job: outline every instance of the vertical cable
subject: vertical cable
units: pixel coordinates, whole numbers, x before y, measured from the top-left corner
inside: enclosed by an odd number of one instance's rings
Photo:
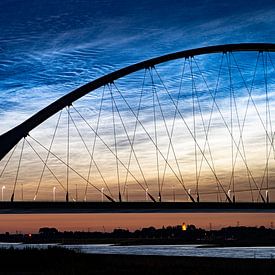
[[[120,186],[120,177],[119,170],[118,155],[117,142],[116,125],[115,116],[114,103],[114,99],[112,89],[112,87],[109,87],[110,95],[111,96],[112,110],[113,128],[114,141],[115,153],[116,168],[117,178],[118,191],[119,197],[119,202],[123,202],[122,201]]]
[[[96,145],[97,136],[98,130],[99,132],[99,127],[101,116],[101,115],[103,104],[105,92],[105,85],[103,88],[102,96],[100,102],[99,112],[98,114],[97,121],[94,138],[91,155],[91,158],[88,173],[85,190],[84,196],[84,200],[85,202],[87,198],[88,186],[89,182],[91,173],[92,171],[92,165],[94,161],[94,153]],[[105,181],[104,179],[103,182]]]
[[[67,109],[68,114],[67,121],[67,172],[66,170],[67,174],[66,189],[67,190],[66,193],[66,202],[70,201],[69,200],[69,166],[70,162],[69,164],[70,158],[69,160],[70,156],[70,106],[68,106]]]
[[[102,180],[111,196],[112,198],[113,196],[110,190],[106,181],[103,176],[102,172],[100,171],[99,167],[94,159],[93,159],[92,154],[89,149],[87,144],[84,139],[75,121],[71,115],[71,113],[69,113],[71,122],[72,120],[73,125],[77,132],[84,146],[90,157],[93,161],[94,165],[96,168]],[[85,179],[85,181],[89,183],[89,179]],[[76,109],[72,104],[73,109],[76,111]],[[104,194],[105,196],[105,193]]]
[[[269,200],[269,196],[268,192],[269,186],[269,151],[268,144],[269,140],[268,136],[269,136],[268,132],[269,128],[268,123],[269,123],[268,119],[270,118],[269,99],[268,94],[267,73],[267,56],[266,54],[264,59],[264,54],[262,53],[263,64],[264,74],[265,89],[266,101],[266,185],[267,189],[266,192],[266,201],[268,204]],[[271,135],[272,137],[272,128],[270,127]],[[271,127],[271,122],[270,120],[270,125]],[[271,144],[272,146],[272,143]]]
[[[194,90],[197,103],[198,112],[199,112],[205,136],[205,140],[203,150],[203,154],[205,154],[206,150],[206,145],[208,150],[210,159],[213,169],[213,170],[216,175],[216,171],[213,157],[211,147],[209,141],[209,134],[212,117],[213,111],[213,106],[214,108],[213,101],[210,114],[208,128],[206,125],[205,120],[203,116],[201,105],[199,97],[197,90],[195,78],[194,80]],[[198,174],[198,181],[197,179],[198,185],[200,179],[204,157],[202,155],[201,157]],[[220,188],[218,183],[216,179],[217,189],[217,201],[221,200]],[[196,61],[195,57],[191,58],[195,63],[197,68],[199,69],[198,64]],[[215,92],[214,97],[216,97],[217,85],[216,83],[216,88]],[[219,79],[220,78],[219,74],[221,73],[219,71],[218,78]],[[220,81],[218,79],[217,83]],[[199,200],[199,197],[196,199]]]
[[[149,189],[148,186],[148,184],[143,171],[142,169],[136,153],[133,146],[132,142],[130,139],[127,129],[123,120],[120,112],[116,103],[115,98],[114,101],[114,105],[116,109],[117,113],[119,117],[123,128],[127,138],[128,142],[131,147],[133,154],[138,166],[144,181],[146,188],[139,183],[143,190]],[[134,116],[138,121],[143,128],[154,145],[156,145],[155,144],[152,138],[147,131],[144,126],[137,117],[137,116],[125,98],[120,91],[115,83],[113,83],[114,86],[121,97]],[[149,198],[155,202],[155,201],[154,197],[149,193],[148,194]],[[127,170],[130,174],[130,170],[128,169]],[[120,161],[121,165],[123,163],[118,159]],[[125,167],[127,166],[123,165],[125,169]]]
[[[3,168],[0,175],[0,178],[2,178],[2,176],[3,176],[6,169],[15,151],[17,147],[18,143],[14,146],[14,147],[9,157],[8,158],[8,159]]]
[[[156,89],[152,73],[150,68],[151,81],[152,83],[152,96],[153,112],[154,126],[154,130],[155,142],[156,146],[155,147],[156,161],[157,173],[158,191],[159,192],[158,199],[160,203],[161,201],[161,197],[160,180],[159,162],[158,145],[157,127],[156,108],[155,99]]]
[[[87,121],[83,116],[78,110],[74,108],[74,109],[81,118],[87,125],[92,131],[92,132],[96,134],[98,138],[102,143],[110,152],[111,154],[115,156],[115,154],[113,151],[103,139],[99,134],[95,132],[95,130]],[[123,167],[124,168],[127,170],[132,177],[145,192],[145,188],[135,176],[129,169],[128,170],[126,166],[119,158],[118,160]],[[155,201],[153,197],[149,194],[148,194],[153,201]],[[72,167],[71,169],[74,170],[79,176],[83,177],[78,173],[77,173]],[[127,129],[125,129],[127,137],[128,139],[128,134],[126,130]],[[106,193],[105,195],[104,193],[105,197],[107,197]],[[122,123],[122,125],[126,126],[123,124],[123,120]],[[118,111],[119,117],[120,115]],[[91,182],[90,184],[92,185]],[[123,128],[125,128],[124,126]],[[57,157],[56,155],[55,157]],[[60,161],[62,161],[61,159]],[[85,180],[87,180],[86,178]],[[130,144],[131,146],[131,143]],[[135,156],[135,153],[134,154]],[[137,161],[138,163],[138,160]]]
[[[245,147],[243,139],[243,129],[241,126],[240,118],[239,117],[237,105],[235,95],[233,83],[231,80],[232,94],[232,95],[234,106],[238,126],[239,134],[239,140],[237,148],[235,155],[233,167],[234,170],[236,165],[239,149],[241,145],[243,152],[243,154],[245,163],[247,163],[247,159],[246,154]],[[251,196],[252,202],[254,202],[254,198],[253,193],[250,176],[249,172],[246,168],[246,172],[249,185],[250,189]],[[232,75],[231,56],[232,54],[231,52],[229,55],[231,72],[231,77]],[[232,179],[232,175],[231,178],[230,183],[228,189],[232,188],[231,187]],[[234,191],[233,195],[236,196],[235,194],[236,192],[234,186]],[[235,199],[235,197],[232,198]],[[248,101],[249,103],[249,98]]]
[[[231,175],[229,189],[232,181],[233,193],[233,202],[235,202],[235,175],[234,154],[234,145],[233,138],[234,140],[233,123],[233,90],[232,77],[231,64],[230,53],[228,54],[226,54],[227,63],[229,76],[229,84],[230,102],[230,120],[231,138]]]
[[[11,198],[11,202],[13,202],[14,201],[15,191],[18,179],[20,167],[22,159],[24,147],[25,142],[25,138],[23,138],[23,139],[20,155],[18,165],[16,174],[14,186],[13,188],[13,192]]]
[[[134,130],[132,139],[131,141],[132,145],[130,149],[130,152],[127,167],[126,173],[123,190],[123,196],[127,185],[127,195],[126,193],[127,200],[128,202],[128,185],[127,183],[129,174],[128,170],[130,169],[130,165],[131,163],[132,157],[135,141],[136,134],[138,122],[138,121],[136,118],[135,123]],[[145,82],[146,78],[147,69],[145,69],[143,79],[141,90],[140,94],[138,107],[137,112],[137,117],[138,119],[140,113],[142,100],[144,89]]]
[[[35,201],[38,194],[39,190],[43,177],[45,170],[50,154],[49,152],[48,152],[45,160],[41,174],[36,191],[35,194],[34,199]],[[62,110],[61,110],[58,118],[52,138],[49,149],[50,152],[56,135],[56,133],[58,128],[62,113]]]
[[[29,137],[45,150],[48,152],[49,152],[49,150],[40,142],[33,137],[29,135]],[[87,179],[73,168],[74,167],[69,166],[70,171],[71,170],[82,179],[85,181],[87,180]],[[50,152],[50,154],[53,156],[63,164],[66,166],[68,164],[59,157],[51,151]],[[112,202],[116,202],[111,197],[104,193],[103,195],[109,200]],[[90,182],[88,183],[95,188],[95,189],[101,193],[103,192],[100,189]]]
[[[198,173],[198,169],[197,150],[197,142],[196,123],[196,117],[195,100],[195,96],[194,92],[195,88],[194,77],[193,70],[192,57],[190,62],[190,60],[189,59],[190,72],[191,76],[192,88],[192,107],[193,125],[194,144],[194,151],[195,169],[195,178],[196,186],[197,202],[199,202],[199,186]]]
[[[188,197],[189,198],[190,198],[192,202],[195,202],[194,198],[192,196],[185,186],[184,183],[178,160],[176,154],[168,127],[166,121],[159,98],[158,94],[156,92],[156,97],[160,111],[165,128],[167,135],[169,139],[169,143],[171,146],[172,151],[175,159],[179,176],[176,173],[172,167],[169,163],[167,157],[166,160],[164,156],[161,152],[160,149],[156,145],[152,139],[152,141],[158,150],[158,151],[160,155],[164,160],[167,164],[176,177],[177,179],[181,184]],[[160,80],[163,83],[161,78],[156,69],[155,67],[154,69]],[[151,73],[151,77],[153,77],[152,75]]]
[[[174,132],[175,125],[177,114],[177,110],[175,110],[174,113],[173,117],[173,121],[170,134],[171,138],[169,141],[166,158],[167,160],[169,159],[170,151],[172,143],[172,139]],[[186,58],[185,57],[183,67],[182,69],[180,83],[178,93],[177,95],[176,106],[178,106],[180,98],[182,86],[183,84],[183,78],[185,71],[186,62]],[[165,161],[164,171],[162,176],[161,187],[161,193],[163,188],[166,172],[167,168],[167,164]],[[181,177],[182,181],[183,181],[182,175]]]
[[[215,85],[215,89],[213,90],[214,94],[210,96],[212,97],[212,102],[208,123],[206,129],[206,133],[205,135],[206,137],[203,148],[203,151],[200,163],[200,172],[201,170],[202,165],[204,158],[204,154],[206,149],[206,145],[208,148],[214,172],[216,174],[213,157],[212,158],[211,148],[208,139],[209,134],[213,118],[214,108],[216,104],[216,100],[217,92],[219,87],[222,69],[224,61],[224,54],[223,52],[221,59],[218,72],[217,80]],[[212,93],[200,68],[197,61],[196,60],[194,56],[193,59],[200,74],[206,87],[210,94],[212,94]],[[220,186],[218,181],[215,176],[217,188],[217,202],[222,201],[220,189]],[[198,103],[199,105],[199,100]]]
[[[34,152],[40,160],[45,166],[49,171],[62,188],[64,191],[65,192],[66,192],[66,188],[64,186],[54,173],[50,167],[48,165],[42,158],[32,145],[28,140],[27,137],[25,140],[29,146]],[[48,151],[51,155],[51,151],[47,150],[47,153]],[[28,137],[32,138],[31,136]],[[63,164],[65,164],[64,162]]]

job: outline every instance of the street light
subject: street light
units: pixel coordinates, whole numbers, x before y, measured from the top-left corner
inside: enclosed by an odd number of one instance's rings
[[[229,188],[227,195],[228,193],[228,198],[231,199],[231,190]]]
[[[4,198],[4,192],[5,186],[2,186],[2,190],[1,188],[2,192],[2,197],[1,197],[3,202]]]
[[[265,193],[266,197],[266,202],[269,202],[269,196],[268,191],[267,189]]]
[[[191,189],[188,189],[188,202],[190,199],[191,193]]]
[[[53,190],[53,202],[55,202],[56,198],[56,187],[54,185]]]
[[[104,199],[104,188],[102,186],[101,191],[101,200],[103,203]]]
[[[128,194],[128,184],[125,185],[126,196],[126,200],[128,203],[128,197],[129,199]]]
[[[23,202],[24,198],[24,187],[22,182],[21,184],[21,199]]]

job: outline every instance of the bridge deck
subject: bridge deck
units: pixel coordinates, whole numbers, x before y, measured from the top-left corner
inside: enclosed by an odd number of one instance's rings
[[[163,202],[159,203],[145,202],[124,202],[120,203],[104,202],[29,202],[0,202],[0,214],[30,214],[69,213],[275,213],[275,203],[226,203],[204,202],[199,203],[183,202]]]

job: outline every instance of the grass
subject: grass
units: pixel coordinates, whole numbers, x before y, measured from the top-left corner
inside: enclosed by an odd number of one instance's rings
[[[22,250],[10,248],[11,249],[0,249],[0,274],[81,274],[123,274],[132,275],[139,274],[143,275],[148,274],[197,274],[210,275],[220,274],[224,275],[229,274],[271,274],[275,275],[275,260],[267,259],[237,259],[190,257],[143,256],[129,255],[114,255],[86,254],[71,250],[57,247],[51,247],[48,249],[33,249],[27,248]]]

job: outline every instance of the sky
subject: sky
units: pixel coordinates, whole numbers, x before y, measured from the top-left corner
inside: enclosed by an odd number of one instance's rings
[[[103,75],[128,65],[150,58],[172,52],[199,47],[219,44],[253,42],[274,42],[275,1],[178,1],[174,0],[136,1],[76,1],[29,1],[3,0],[0,4],[0,134],[12,128],[55,100],[76,88]],[[265,147],[263,130],[255,109],[251,105],[248,111],[249,117],[245,131],[248,161],[259,185],[265,168]],[[209,138],[214,146],[213,156],[217,159],[215,164],[226,190],[230,189],[228,180],[224,182],[224,178],[232,173],[227,164],[231,164],[230,139],[225,127],[221,127],[221,117],[215,109],[212,129]],[[17,187],[17,199],[21,199],[21,189],[20,184],[24,184],[24,199],[33,199],[43,165],[34,166],[39,160],[28,146],[24,157]],[[155,155],[154,148],[139,125],[137,129],[136,150],[148,181],[149,188],[157,198]],[[174,144],[179,156],[185,165],[181,172],[185,175],[186,186],[194,192],[195,188],[194,161],[194,144],[188,133],[175,130],[174,140],[185,140]],[[95,127],[103,89],[75,103],[76,108],[89,117],[91,124]],[[176,97],[183,63],[177,62],[157,68],[175,99]],[[144,76],[142,72],[119,82],[118,87],[127,92],[125,96],[136,112],[138,107],[138,98],[134,95],[139,92]],[[83,175],[87,173],[87,153],[75,129],[71,133],[71,155],[76,157],[74,165]],[[110,90],[106,89],[103,110],[104,117],[100,134],[111,148],[115,150],[113,132],[108,123],[112,120]],[[104,177],[110,182],[116,175],[116,163],[114,158],[103,145],[97,142],[97,164],[106,170]],[[150,75],[146,74],[147,95],[142,103],[142,120],[151,137],[155,138],[152,110],[152,93],[150,96]],[[199,66],[209,73],[208,77],[209,85],[214,88],[222,56],[216,56],[209,60],[205,58],[198,59]],[[52,150],[66,160],[66,109],[62,115],[56,142]],[[58,118],[58,114],[32,134],[48,147]],[[152,72],[170,130],[172,126],[173,111],[170,104],[165,104],[167,97],[156,72]],[[13,162],[0,180],[0,184],[6,186],[4,195],[6,199],[11,195],[18,162]],[[164,195],[166,200],[173,200],[172,188],[176,188],[182,199],[187,198],[179,183],[175,183],[175,175],[168,169]],[[241,83],[236,67],[232,72],[236,79],[237,103],[241,117],[243,117],[247,100],[245,88]],[[245,78],[250,84],[257,55],[235,56],[245,73]],[[225,120],[230,124],[228,80],[227,75],[218,98]],[[205,96],[206,87],[198,70],[194,69],[203,111],[208,120],[210,96]],[[50,173],[46,171],[41,186],[39,199],[52,199],[52,188],[57,184]],[[123,163],[127,163],[130,147],[124,146],[126,137],[116,112],[118,140],[121,145],[119,153]],[[161,111],[157,108],[158,125],[158,141],[161,151],[166,155],[168,140],[165,136],[165,125],[161,122]],[[255,89],[255,96],[257,107],[264,119],[265,110],[264,99],[261,92],[263,85],[260,70],[256,74],[259,80]],[[192,128],[192,97],[183,93],[181,107],[184,111],[187,124]],[[119,97],[116,98],[130,134],[133,135],[133,118]],[[78,196],[84,198],[85,183],[71,173],[71,190],[72,198],[76,198],[75,184],[78,184]],[[213,175],[206,163],[202,161],[202,176],[206,187],[211,186],[216,192],[216,186],[213,182]],[[238,182],[242,188],[249,188],[244,176],[244,165],[240,156],[235,148],[239,170]],[[144,191],[132,180],[129,195],[139,200],[144,200]],[[197,106],[197,132],[200,148],[204,147],[203,127]],[[72,110],[72,117],[79,122],[79,126],[85,138],[89,138],[86,124],[77,120],[76,111]],[[57,175],[62,177],[66,171],[64,167],[58,170],[56,160],[50,158],[49,162]],[[88,194],[92,200],[101,200],[100,192],[89,187]],[[186,67],[186,90],[191,90],[190,63]],[[104,185],[100,182],[100,175],[95,173],[92,180],[100,191]],[[132,160],[131,170],[140,179],[142,178],[136,162]],[[64,190],[58,184],[56,194],[57,199],[64,199]],[[234,131],[238,143],[238,128],[235,114]],[[158,154],[161,171],[165,166],[165,162]],[[41,148],[35,147],[44,159],[47,155]],[[125,171],[120,173],[122,190],[124,183]],[[111,184],[111,192],[117,192],[117,184]],[[18,160],[21,143],[13,158]],[[180,119],[178,117],[175,129],[181,129]],[[273,80],[269,82],[270,95],[272,96]],[[269,61],[268,75],[274,73]],[[271,111],[275,111],[275,104],[270,100]],[[175,163],[170,152],[170,158],[173,168]],[[225,61],[223,69],[225,73],[227,69]],[[4,168],[4,162],[0,163],[0,169]],[[23,175],[30,175],[24,181]],[[272,167],[269,176],[272,180]],[[80,145],[83,153],[79,153]],[[61,182],[66,185],[66,179]]]
[[[143,228],[153,226],[156,228],[160,228],[170,226],[182,225],[182,223],[189,224],[193,224],[197,227],[216,230],[228,226],[264,226],[268,228],[273,228],[272,221],[274,225],[274,214],[258,214],[256,217],[254,213],[246,214],[227,214],[226,217],[223,213],[218,214],[212,213],[211,215],[205,214],[203,215],[198,213],[188,214],[171,213],[171,214],[93,214],[59,214],[53,215],[45,214],[42,216],[37,214],[21,215],[4,215],[0,216],[0,233],[4,233],[8,231],[12,233],[37,233],[41,227],[54,227],[62,231],[94,231],[109,232],[116,228],[122,228],[132,231]]]

